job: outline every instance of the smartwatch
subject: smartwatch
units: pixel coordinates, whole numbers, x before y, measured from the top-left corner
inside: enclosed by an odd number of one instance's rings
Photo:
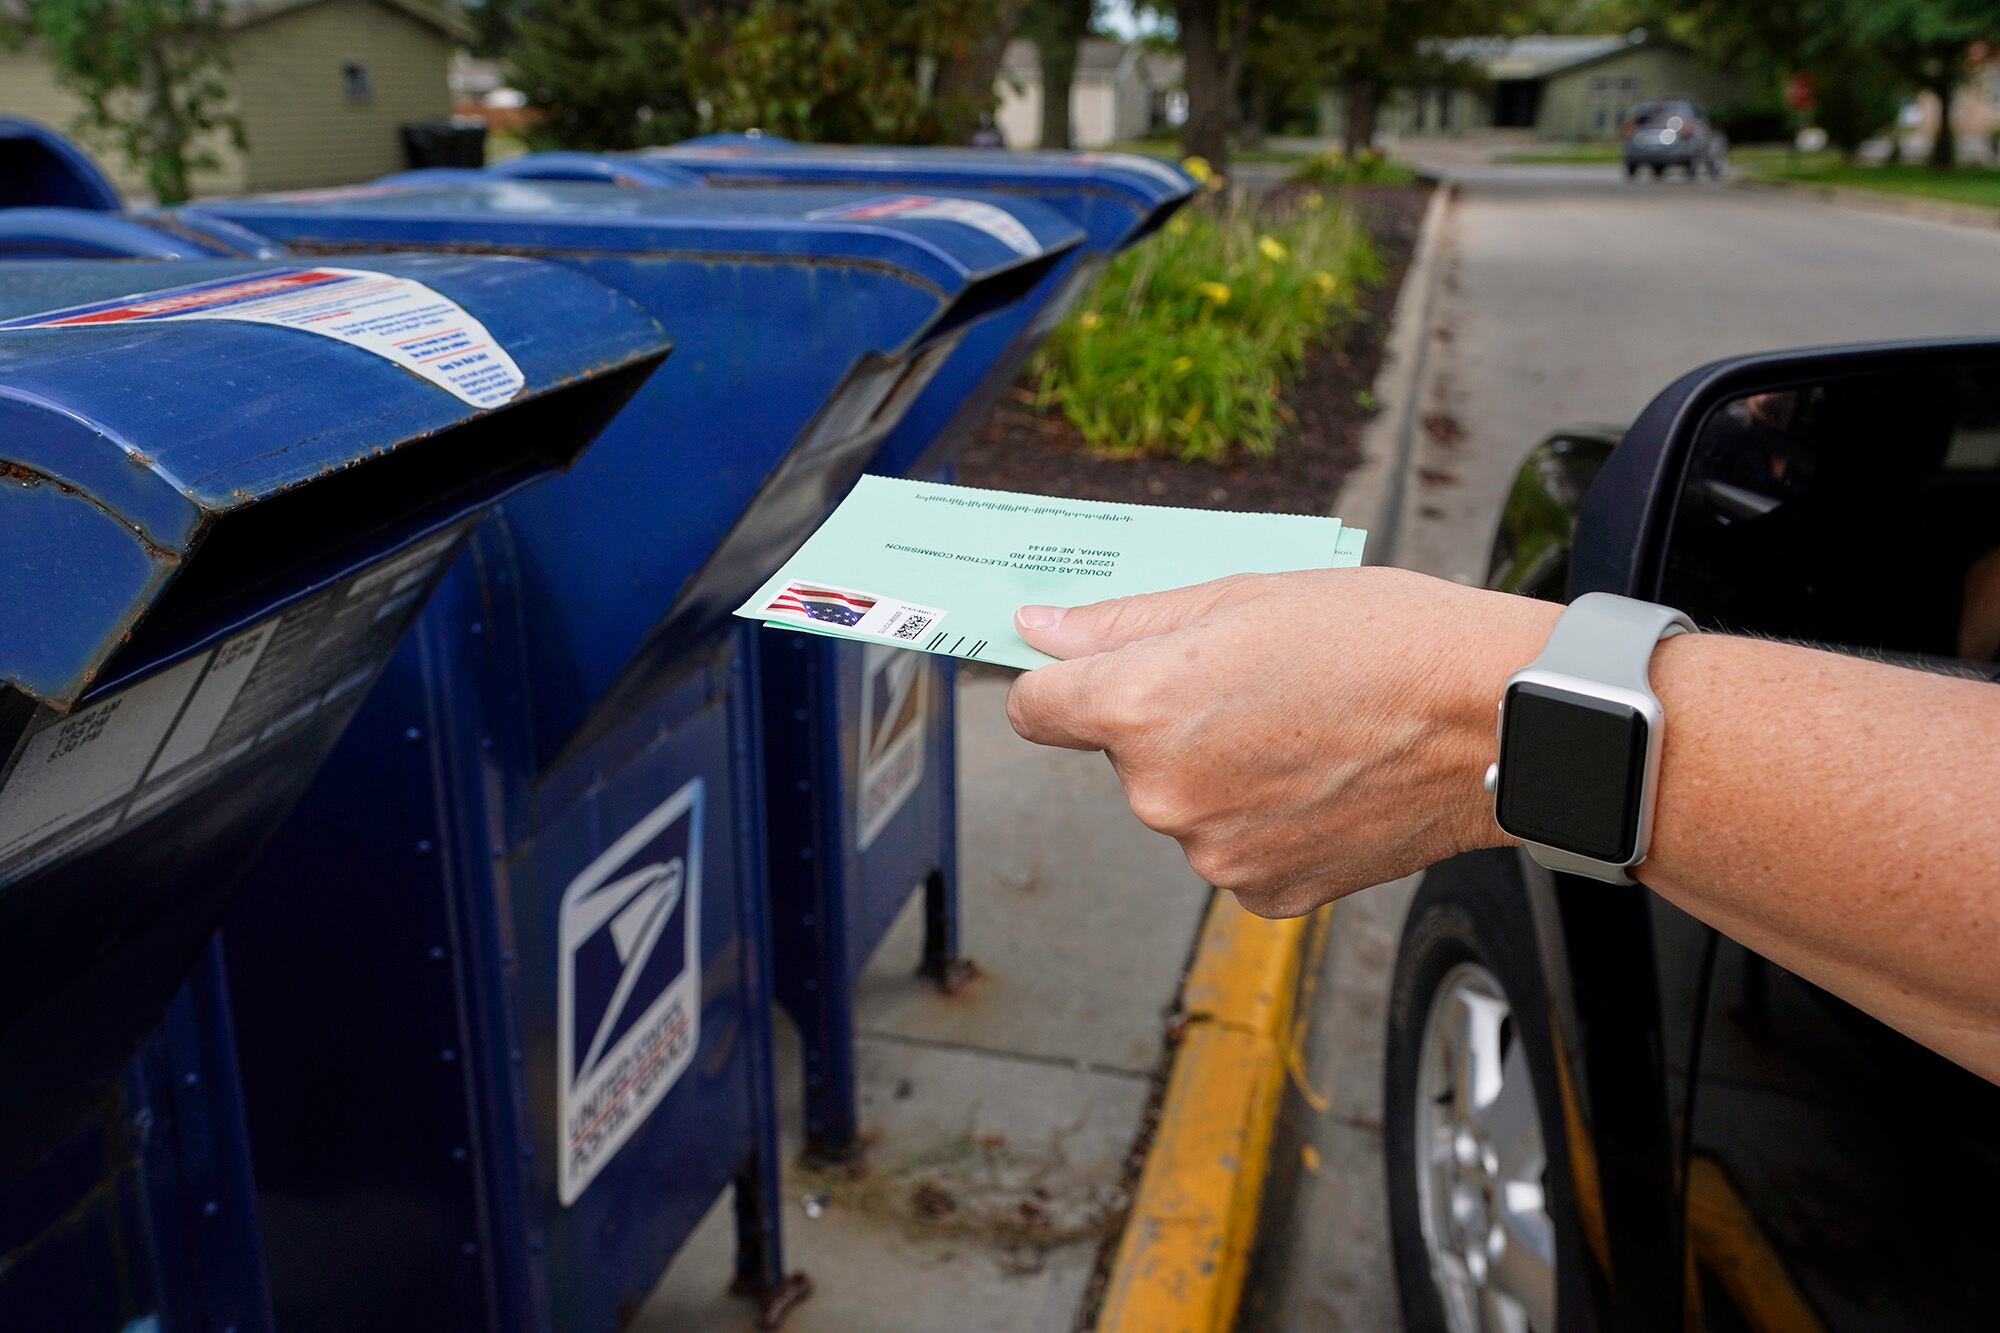
[[[1504,832],[1523,841],[1530,856],[1546,868],[1626,885],[1636,883],[1628,872],[1644,860],[1650,843],[1665,715],[1649,681],[1650,660],[1659,640],[1695,628],[1687,616],[1675,609],[1595,591],[1576,598],[1559,619],[1539,657],[1509,678],[1500,703],[1498,761],[1487,769],[1486,788],[1494,797],[1495,819]]]

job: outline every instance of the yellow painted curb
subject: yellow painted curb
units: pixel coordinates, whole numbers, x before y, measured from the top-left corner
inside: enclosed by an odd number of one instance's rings
[[[1241,908],[1231,894],[1216,893],[1182,995],[1186,1020],[1153,1140],[1105,1293],[1097,1327],[1107,1333],[1199,1333],[1230,1328],[1234,1322],[1254,1237],[1276,1115],[1281,1100],[1304,941],[1312,918],[1266,921]]]

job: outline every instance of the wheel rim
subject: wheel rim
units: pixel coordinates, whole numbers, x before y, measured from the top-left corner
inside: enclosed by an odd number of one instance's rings
[[[1555,1325],[1554,1239],[1544,1183],[1546,1154],[1526,1057],[1503,990],[1490,970],[1470,961],[1451,968],[1434,992],[1423,1030],[1414,1112],[1419,1221],[1432,1275],[1452,1333],[1552,1331]]]

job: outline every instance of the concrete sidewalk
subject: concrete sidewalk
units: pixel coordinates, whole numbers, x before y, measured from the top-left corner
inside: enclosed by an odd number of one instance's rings
[[[788,1330],[1064,1329],[1076,1325],[1101,1242],[1116,1231],[1124,1210],[1125,1163],[1141,1128],[1179,984],[1210,896],[1173,843],[1138,824],[1103,756],[1031,746],[1015,737],[1004,716],[1005,675],[964,672],[958,689],[963,941],[981,976],[951,997],[914,974],[921,940],[920,902],[910,904],[863,977],[860,992],[862,1111],[870,1146],[865,1163],[824,1172],[800,1166],[798,1046],[782,1020],[777,1069],[787,1164],[784,1222],[789,1266],[810,1275],[817,1290],[785,1323]],[[717,1206],[637,1316],[633,1327],[650,1333],[757,1328],[754,1308],[726,1293],[734,1229],[727,1199]]]

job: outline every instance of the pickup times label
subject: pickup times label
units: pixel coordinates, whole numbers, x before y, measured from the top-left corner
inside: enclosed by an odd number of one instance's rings
[[[564,1136],[559,1164],[559,1200],[570,1206],[643,1123],[692,1062],[699,1036],[702,779],[693,779],[615,841],[566,888],[560,905],[558,1001],[559,1132]]]
[[[858,796],[857,850],[865,851],[904,805],[923,777],[925,754],[927,665],[919,655],[892,647],[864,644]]]

